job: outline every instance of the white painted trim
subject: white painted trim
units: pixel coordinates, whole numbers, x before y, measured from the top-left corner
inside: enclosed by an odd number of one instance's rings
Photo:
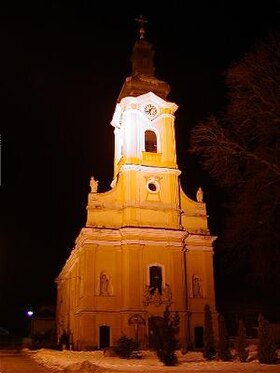
[[[162,167],[163,168],[157,167],[146,166],[138,165],[132,165],[124,164],[126,165],[122,165],[120,169],[120,173],[123,172],[127,172],[132,170],[149,173],[152,174],[158,173],[160,174],[165,173],[174,174],[178,176],[181,174],[181,171],[178,169]]]

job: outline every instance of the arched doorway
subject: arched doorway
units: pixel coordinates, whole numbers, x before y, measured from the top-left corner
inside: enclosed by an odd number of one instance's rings
[[[204,341],[203,336],[204,332],[203,327],[199,326],[197,326],[196,328],[195,326],[194,332],[195,342],[195,346],[196,348],[200,348],[204,347]]]
[[[141,315],[137,314],[135,314],[131,316],[128,321],[128,324],[134,327],[134,338],[137,344],[137,347],[144,347],[144,340],[145,324],[146,324],[144,319]]]
[[[154,316],[150,317],[148,321],[149,321],[149,347],[152,348],[156,347],[158,344],[158,339],[160,336],[164,328],[164,321],[163,317],[157,316]]]
[[[99,347],[100,349],[105,348],[110,346],[110,327],[105,325],[103,325],[99,327]]]

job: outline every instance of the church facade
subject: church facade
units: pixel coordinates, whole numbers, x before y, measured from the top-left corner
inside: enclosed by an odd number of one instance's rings
[[[66,332],[74,349],[81,350],[94,346],[101,348],[111,346],[124,334],[135,339],[142,348],[152,347],[153,341],[152,320],[163,316],[166,306],[172,312],[178,312],[180,319],[180,328],[177,337],[181,346],[190,345],[197,347],[203,346],[204,306],[209,303],[213,316],[214,330],[217,330],[217,320],[213,266],[213,243],[216,238],[209,233],[206,206],[203,200],[203,191],[199,187],[196,200],[190,199],[182,190],[176,156],[175,116],[178,106],[167,99],[171,87],[167,83],[156,78],[154,72],[154,52],[151,44],[145,40],[142,27],[132,52],[132,73],[125,81],[118,98],[111,123],[114,129],[115,142],[114,171],[110,191],[98,193],[98,181],[91,177],[88,197],[86,225],[80,231],[70,255],[57,278],[57,325],[58,339]]]

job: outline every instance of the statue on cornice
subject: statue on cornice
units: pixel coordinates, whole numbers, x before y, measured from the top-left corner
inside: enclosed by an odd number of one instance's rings
[[[199,187],[197,191],[196,196],[197,202],[203,202],[203,192],[201,187]]]
[[[97,193],[98,189],[98,185],[99,181],[98,180],[94,180],[96,179],[92,176],[91,175],[90,181],[91,193]]]

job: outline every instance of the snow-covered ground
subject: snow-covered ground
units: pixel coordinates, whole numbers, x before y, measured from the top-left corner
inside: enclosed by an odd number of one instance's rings
[[[201,352],[189,352],[183,355],[180,351],[176,351],[179,363],[176,367],[167,367],[162,364],[153,352],[149,351],[143,351],[143,359],[123,359],[116,357],[109,357],[104,355],[103,351],[82,352],[65,350],[61,351],[46,349],[41,349],[33,351],[24,348],[24,352],[37,361],[41,365],[47,367],[50,372],[94,372],[92,371],[105,372],[115,371],[124,372],[149,372],[149,373],[161,371],[170,372],[202,372],[249,372],[256,373],[271,372],[280,373],[280,365],[274,365],[260,364],[257,359],[257,350],[255,345],[250,345],[249,348],[250,353],[248,362],[242,363],[236,358],[232,362],[212,361],[205,361]],[[280,349],[277,354],[280,358]]]

